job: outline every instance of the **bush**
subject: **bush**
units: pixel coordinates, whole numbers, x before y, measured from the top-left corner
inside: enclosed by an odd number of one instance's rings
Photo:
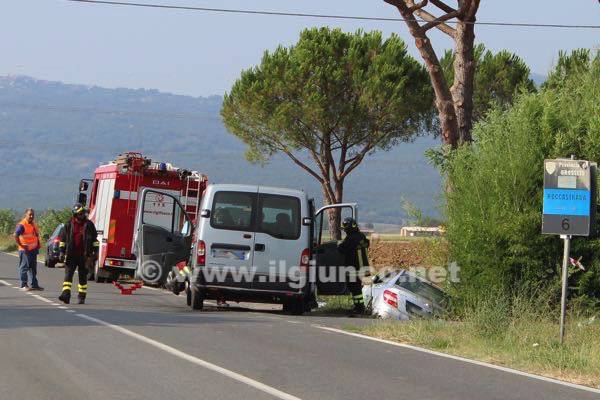
[[[58,224],[67,222],[71,216],[71,208],[58,209],[60,210],[49,209],[42,213],[37,222],[41,232],[39,233],[43,236],[46,235],[50,235],[54,231]]]
[[[0,234],[5,235],[9,235],[14,233],[16,224],[17,223],[16,216],[13,210],[7,209],[0,209]]]
[[[567,157],[573,153],[578,158],[600,162],[600,57],[591,60],[588,53],[586,68],[574,68],[572,74],[563,74],[563,79],[554,78],[553,83],[537,94],[523,94],[507,112],[496,110],[474,128],[474,144],[462,147],[449,156],[446,166],[451,189],[446,195],[447,217],[447,233],[451,255],[461,268],[461,282],[454,287],[458,307],[475,304],[492,292],[516,293],[522,291],[529,293],[548,288],[553,291],[555,302],[560,291],[560,264],[562,257],[562,241],[556,236],[541,235],[541,221],[543,178],[543,159],[548,158]],[[572,243],[572,257],[582,257],[582,263],[588,267],[586,272],[573,269],[570,278],[571,294],[590,301],[600,296],[600,239],[575,238]],[[562,54],[559,67],[564,66],[566,55]],[[581,51],[572,56],[581,59]]]

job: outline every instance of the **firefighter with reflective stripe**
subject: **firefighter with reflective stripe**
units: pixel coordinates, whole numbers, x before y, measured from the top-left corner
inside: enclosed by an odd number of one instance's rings
[[[59,235],[60,241],[61,259],[66,257],[65,268],[65,276],[62,288],[62,292],[58,299],[67,304],[69,304],[72,290],[72,281],[75,270],[78,270],[78,294],[79,304],[84,304],[87,292],[87,267],[93,265],[98,256],[99,244],[97,237],[97,232],[93,223],[87,219],[88,212],[84,205],[77,203],[72,210],[72,217],[69,222],[65,223],[64,227]]]
[[[342,228],[347,235],[338,245],[338,250],[345,255],[345,266],[351,266],[355,268],[357,272],[348,278],[347,286],[352,296],[354,306],[353,313],[365,313],[365,306],[362,291],[362,285],[361,276],[369,274],[369,266],[368,255],[369,241],[366,237],[360,230],[356,221],[352,218],[344,218]]]

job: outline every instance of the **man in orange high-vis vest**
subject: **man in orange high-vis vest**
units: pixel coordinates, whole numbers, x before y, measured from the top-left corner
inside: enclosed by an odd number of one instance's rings
[[[39,285],[37,278],[37,256],[40,246],[40,242],[39,229],[34,221],[36,212],[32,209],[26,209],[23,219],[16,225],[14,237],[18,246],[20,285],[22,290],[44,290]]]

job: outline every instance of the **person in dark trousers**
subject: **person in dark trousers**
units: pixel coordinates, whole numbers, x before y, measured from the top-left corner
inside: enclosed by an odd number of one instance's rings
[[[31,208],[26,209],[22,220],[16,226],[14,236],[15,241],[18,245],[20,285],[21,289],[26,291],[35,290],[41,291],[43,288],[39,286],[37,278],[37,257],[40,247],[40,242],[39,227],[34,223],[35,215],[35,211]],[[31,282],[30,286],[28,283],[29,277]]]
[[[369,241],[366,237],[360,230],[356,221],[352,218],[344,218],[342,228],[347,235],[338,245],[338,249],[345,257],[345,266],[351,266],[355,268],[357,273],[352,276],[348,276],[347,286],[352,296],[354,306],[353,313],[361,314],[365,312],[365,305],[362,290],[362,285],[361,276],[369,274],[369,266],[368,255]]]
[[[92,265],[98,256],[99,243],[97,239],[97,232],[93,223],[87,219],[88,213],[87,209],[81,204],[77,202],[72,209],[72,218],[64,226],[59,236],[60,242],[61,258],[66,257],[65,268],[65,276],[62,288],[62,292],[58,299],[69,305],[71,295],[72,281],[75,270],[78,270],[78,296],[79,304],[84,304],[87,292],[87,266]]]

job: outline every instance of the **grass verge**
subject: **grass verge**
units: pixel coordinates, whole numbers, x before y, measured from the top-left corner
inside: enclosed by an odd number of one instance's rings
[[[0,235],[0,251],[7,252],[12,252],[17,250],[17,246],[12,235]]]
[[[446,353],[465,357],[528,372],[588,386],[600,388],[600,323],[593,317],[570,319],[566,329],[566,339],[563,346],[558,341],[558,324],[545,318],[533,318],[529,315],[501,322],[500,326],[493,324],[491,320],[485,321],[485,317],[477,316],[462,322],[438,320],[413,320],[409,322],[381,322],[369,326],[346,328],[351,331],[379,338],[411,344]]]

